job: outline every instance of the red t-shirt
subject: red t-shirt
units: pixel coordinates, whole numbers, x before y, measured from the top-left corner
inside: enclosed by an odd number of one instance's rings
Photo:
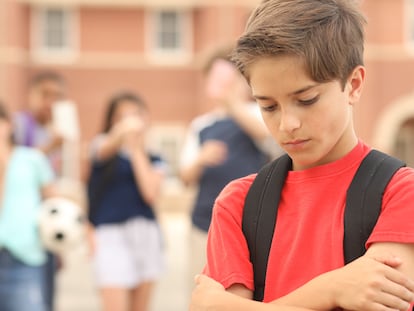
[[[289,172],[281,195],[276,228],[269,257],[264,301],[268,302],[285,295],[320,274],[344,266],[343,243],[343,220],[346,192],[353,177],[362,160],[371,148],[360,142],[349,154],[335,162],[305,170]],[[253,291],[254,286],[252,266],[249,259],[249,251],[241,227],[244,199],[255,175],[251,175],[231,182],[222,192],[217,199],[214,207],[207,248],[207,264],[204,272],[227,288],[236,283],[242,284]],[[414,243],[414,170],[410,168],[402,168],[397,172],[388,185],[383,198],[382,213],[367,243],[384,242]]]

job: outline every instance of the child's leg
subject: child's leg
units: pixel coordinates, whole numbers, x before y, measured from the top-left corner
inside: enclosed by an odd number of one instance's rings
[[[47,259],[46,263],[42,266],[43,273],[45,274],[44,284],[44,288],[43,288],[45,300],[47,306],[47,310],[49,311],[53,311],[54,309],[55,286],[55,274],[57,270],[57,265],[56,256],[48,251],[47,255]]]
[[[127,245],[124,238],[122,225],[104,225],[97,228],[95,232],[96,247],[93,261],[93,265],[96,277],[96,283],[100,290],[101,303],[103,311],[128,311],[130,306],[129,297],[130,290],[136,283],[137,276],[135,268],[132,263]]]
[[[129,311],[130,305],[129,298],[129,290],[124,288],[112,288],[106,287],[108,288],[101,288],[100,293],[101,294],[102,308],[103,311],[112,311],[116,310],[123,311]]]
[[[131,306],[130,311],[148,311],[149,309],[150,302],[151,296],[153,292],[154,284],[153,282],[146,282],[141,284],[137,287],[135,289],[131,290]]]
[[[41,266],[30,266],[25,264],[16,258],[6,250],[2,249],[0,252],[0,311],[18,311],[31,309],[29,311],[47,311],[44,297],[42,290],[44,274]]]
[[[160,229],[155,221],[142,218],[138,218],[128,222],[127,234],[129,243],[129,249],[135,265],[138,276],[134,287],[131,291],[131,300],[132,302],[131,311],[148,311],[155,283],[160,277],[165,269],[163,245]]]
[[[190,260],[189,267],[190,265],[189,278],[190,285],[191,291],[194,287],[194,277],[202,272],[204,267],[206,263],[206,254],[207,236],[207,232],[203,231],[195,226],[192,226],[190,234],[190,255],[189,262]]]

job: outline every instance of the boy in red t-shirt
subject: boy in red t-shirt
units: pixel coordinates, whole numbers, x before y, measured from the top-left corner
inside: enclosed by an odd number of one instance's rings
[[[363,64],[364,25],[365,20],[354,2],[349,0],[268,0],[262,2],[251,15],[245,32],[238,41],[233,56],[234,61],[251,86],[252,93],[260,108],[265,124],[278,144],[285,150],[292,160],[293,168],[288,174],[282,190],[273,242],[269,256],[264,300],[265,304],[251,300],[254,287],[252,265],[249,258],[249,251],[241,226],[245,196],[255,176],[249,176],[230,182],[216,200],[207,244],[207,264],[203,276],[199,276],[190,307],[191,311],[216,310],[331,310],[337,308],[352,310],[408,310],[414,298],[414,224],[411,220],[414,216],[414,169],[400,168],[389,183],[383,196],[382,211],[378,221],[366,244],[367,250],[364,256],[345,266],[343,250],[343,220],[346,192],[359,165],[371,149],[356,136],[353,124],[353,107],[359,102],[366,73]]]

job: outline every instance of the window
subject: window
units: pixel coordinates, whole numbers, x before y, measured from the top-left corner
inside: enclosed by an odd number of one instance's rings
[[[164,59],[172,60],[171,57],[176,60],[185,58],[189,56],[191,48],[191,33],[190,15],[187,11],[177,10],[159,10],[150,13],[149,23],[147,32],[149,49],[149,56],[158,61]]]
[[[35,57],[47,60],[60,59],[66,59],[73,56],[75,49],[75,35],[76,31],[75,14],[73,10],[69,8],[49,7],[44,8],[39,8],[34,10],[32,33],[32,46]]]
[[[52,49],[62,49],[68,46],[68,37],[67,33],[68,23],[67,24],[68,17],[63,10],[55,9],[51,9],[44,12],[44,25],[41,25],[45,28],[43,29],[44,39],[43,46]]]
[[[172,51],[176,50],[180,50],[182,45],[181,24],[180,16],[178,12],[170,11],[165,11],[158,14],[158,21],[157,44],[157,48],[163,50]]]
[[[176,177],[178,173],[179,161],[182,146],[186,131],[186,127],[179,125],[153,125],[149,133],[148,140],[150,150],[154,150],[162,155],[164,159],[168,164],[168,177]]]
[[[406,34],[407,40],[410,46],[414,46],[414,0],[407,0],[405,1],[406,5],[405,15],[406,17]]]

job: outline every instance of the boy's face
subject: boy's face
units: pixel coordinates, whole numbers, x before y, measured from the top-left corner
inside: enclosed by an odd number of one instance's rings
[[[300,170],[335,161],[349,152],[358,141],[353,128],[352,113],[352,107],[359,99],[365,72],[364,67],[357,67],[348,79],[344,90],[339,81],[323,83],[315,82],[306,72],[304,63],[299,57],[291,56],[278,56],[258,59],[248,67],[249,79],[253,95],[259,104],[265,124],[278,143],[292,158],[294,170]]]
[[[229,97],[228,93],[234,89],[235,83],[241,78],[235,66],[226,60],[218,59],[212,65],[207,75],[206,82],[206,94],[209,99],[219,102],[225,101]]]
[[[31,87],[29,91],[29,106],[38,121],[43,124],[48,123],[51,119],[51,113],[52,105],[58,100],[63,98],[63,92],[64,94],[63,86],[59,82],[52,80],[44,80]]]

